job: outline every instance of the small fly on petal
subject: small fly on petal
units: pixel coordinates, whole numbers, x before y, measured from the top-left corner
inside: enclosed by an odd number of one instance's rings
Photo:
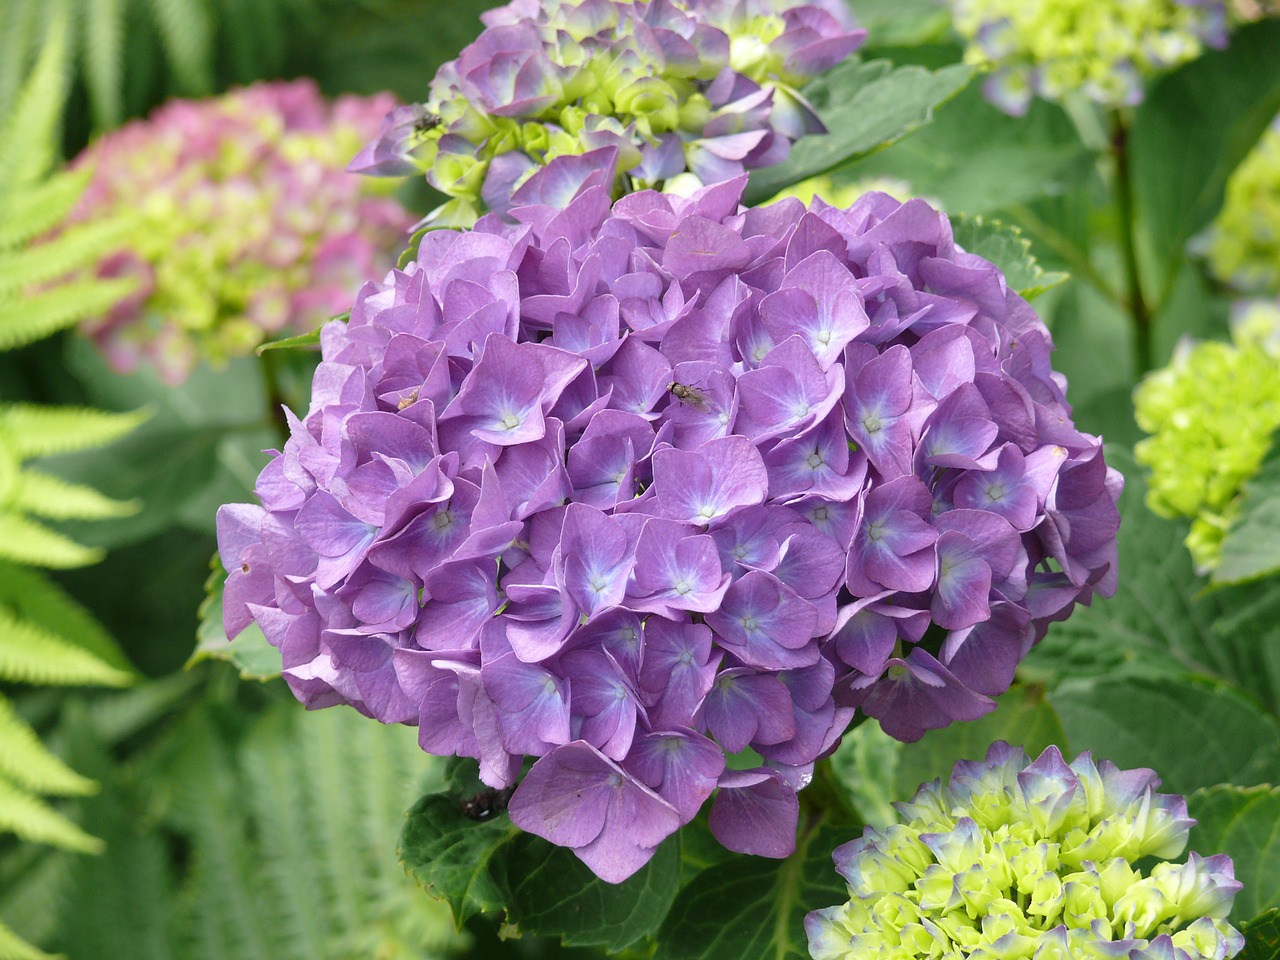
[[[667,390],[680,401],[701,412],[705,413],[710,412],[710,406],[706,395],[700,390],[694,387],[673,381],[667,385]]]

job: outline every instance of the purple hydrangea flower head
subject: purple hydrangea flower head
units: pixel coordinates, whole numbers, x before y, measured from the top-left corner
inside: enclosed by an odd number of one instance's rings
[[[256,620],[284,655],[286,680],[310,707],[344,703],[384,722],[418,722],[424,749],[478,758],[486,783],[511,787],[525,755],[538,758],[510,807],[518,825],[573,849],[603,877],[620,880],[710,799],[714,834],[733,849],[783,857],[793,841],[797,792],[861,710],[901,740],[987,712],[1049,623],[1114,586],[1120,476],[1103,463],[1100,440],[1073,428],[1043,324],[989,262],[955,247],[947,218],[926,205],[869,193],[847,209],[791,201],[743,210],[743,177],[683,196],[647,191],[610,203],[604,183],[588,183],[567,206],[531,203],[482,218],[473,230],[428,232],[413,261],[360,291],[348,322],[326,325],[311,406],[258,480],[260,506],[228,505],[219,516],[228,632]],[[762,760],[754,770],[726,770],[726,756],[749,749]]]
[[[412,218],[383,188],[341,170],[354,145],[368,138],[395,101],[389,94],[366,98],[346,95],[329,104],[310,80],[260,84],[204,101],[176,100],[96,141],[75,163],[93,170],[89,185],[71,217],[84,221],[110,212],[127,214],[131,227],[121,250],[99,264],[101,274],[138,276],[138,292],[84,329],[118,371],[131,371],[145,358],[166,381],[180,383],[201,358],[217,362],[248,353],[264,340],[284,334],[308,332],[348,306],[361,281],[391,265]]]
[[[1154,793],[1159,781],[1150,769],[1122,770],[1085,752],[1069,765],[1052,745],[1032,763],[1021,749],[994,743],[982,762],[960,761],[946,784],[938,780],[922,785],[912,801],[895,804],[900,820],[882,830],[874,828],[834,851],[835,866],[848,885],[849,901],[810,913],[804,920],[813,960],[842,960],[849,957],[917,958],[940,957],[1122,958],[1126,960],[1227,960],[1244,948],[1244,937],[1225,921],[1240,887],[1230,857],[1189,855],[1185,863],[1170,862],[1182,853],[1192,824],[1182,797]],[[1136,864],[1146,857],[1159,859],[1145,874]]]
[[[599,167],[576,161],[580,155],[612,146],[621,158],[609,188],[617,195],[635,189],[666,187],[686,191],[784,160],[794,139],[825,130],[798,87],[855,51],[866,31],[854,29],[844,4],[836,0],[515,0],[483,15],[486,30],[435,76],[426,104],[398,108],[386,117],[381,132],[352,160],[351,169],[381,176],[424,171],[430,184],[451,199],[427,218],[433,224],[470,225],[485,210],[507,211],[513,203],[567,201],[587,178],[599,177]],[[531,197],[528,177],[550,164],[558,173]]]

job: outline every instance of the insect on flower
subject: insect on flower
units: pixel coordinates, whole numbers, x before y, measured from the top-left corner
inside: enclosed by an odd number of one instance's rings
[[[692,386],[683,384],[673,380],[667,386],[667,390],[680,401],[701,412],[710,412],[710,405],[706,396],[702,391]]]

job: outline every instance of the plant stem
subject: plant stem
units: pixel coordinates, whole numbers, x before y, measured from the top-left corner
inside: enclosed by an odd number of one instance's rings
[[[1127,309],[1127,303],[1124,297],[1072,242],[1059,231],[1047,223],[1025,204],[1013,204],[1008,209],[1016,222],[1029,235],[1039,240],[1063,259],[1072,271],[1088,282],[1102,295],[1121,309]]]
[[[278,365],[277,351],[268,350],[259,355],[259,367],[261,371],[266,405],[266,420],[279,434],[282,441],[288,438],[289,433],[287,424],[280,409],[287,404],[281,388]]]
[[[1135,372],[1139,378],[1152,369],[1152,317],[1144,296],[1135,235],[1135,211],[1128,141],[1129,130],[1119,111],[1113,113],[1111,150],[1115,166],[1115,195],[1120,231],[1127,287],[1127,307],[1134,324],[1134,352]]]

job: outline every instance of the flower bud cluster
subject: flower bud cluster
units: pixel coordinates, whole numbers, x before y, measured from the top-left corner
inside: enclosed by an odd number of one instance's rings
[[[308,331],[347,306],[361,281],[388,268],[412,217],[382,189],[342,172],[343,161],[373,132],[395,101],[388,95],[366,98],[346,96],[329,105],[310,80],[254,85],[208,101],[170,101],[144,121],[134,121],[98,140],[81,155],[76,165],[93,169],[91,182],[71,218],[77,221],[124,213],[134,223],[122,249],[98,265],[103,275],[135,275],[141,280],[138,291],[103,318],[84,326],[114,368],[124,373],[148,358],[167,382],[182,382],[201,358],[216,362],[247,353],[273,334]]]
[[[1218,279],[1240,291],[1252,294],[1280,294],[1280,119],[1268,129],[1228,179],[1223,207],[1209,230],[1206,254],[1210,270]]]
[[[1198,568],[1204,573],[1218,566],[1223,539],[1238,515],[1243,484],[1255,475],[1271,447],[1273,434],[1280,425],[1280,303],[1260,301],[1247,304],[1233,326],[1233,343],[1207,342],[1182,346],[1168,366],[1149,375],[1134,392],[1137,425],[1152,435],[1135,445],[1136,460],[1152,470],[1148,483],[1147,505],[1159,515],[1191,517],[1192,523],[1186,544]]]
[[[1034,96],[1056,101],[1077,92],[1109,108],[1136,104],[1143,99],[1143,81],[1148,74],[1197,58],[1205,46],[1222,47],[1226,42],[1226,14],[1223,0],[950,0],[956,29],[968,43],[965,60],[991,68],[983,88],[988,99],[1003,111],[1017,116],[1025,112]]]
[[[418,723],[425,751],[478,757],[484,781],[498,788],[515,783],[524,756],[539,757],[510,800],[514,823],[572,849],[604,879],[619,880],[635,870],[718,789],[710,828],[731,849],[782,857],[793,848],[798,790],[861,708],[899,739],[989,711],[1027,650],[1077,603],[1114,590],[1119,474],[1104,465],[1100,440],[1073,427],[1045,327],[991,263],[955,247],[947,218],[924,203],[869,193],[847,209],[788,200],[752,210],[739,207],[745,176],[681,197],[647,190],[610,203],[610,156],[557,159],[539,178],[586,183],[572,203],[516,208],[517,226],[488,215],[471,231],[429,231],[414,261],[361,291],[349,321],[326,326],[311,408],[258,480],[259,505],[228,505],[218,514],[228,636],[255,620],[282,653],[287,681],[309,707],[346,703],[384,722]],[[726,769],[726,756],[752,750],[762,762],[753,770]]]
[[[1230,857],[1190,855],[1185,863],[1166,862],[1182,853],[1192,824],[1182,797],[1154,793],[1159,781],[1147,768],[1124,771],[1105,761],[1096,765],[1086,752],[1068,766],[1056,747],[1048,747],[1033,764],[1021,749],[997,742],[988,751],[984,762],[958,762],[946,786],[937,780],[922,786],[910,802],[895,804],[901,821],[883,830],[871,829],[833,852],[837,870],[848,884],[849,902],[808,914],[805,923],[813,960],[964,960],[1117,960],[1225,960],[1243,949],[1243,937],[1225,921],[1240,883],[1235,880]],[[1145,875],[1134,864],[1143,857],[1161,858]]]
[[[794,139],[825,129],[797,87],[854,52],[866,34],[852,28],[842,0],[574,0],[515,0],[482,16],[487,29],[434,77],[427,103],[400,108],[388,116],[379,135],[352,162],[350,170],[396,176],[423,170],[432,186],[452,199],[427,218],[434,224],[470,226],[484,210],[501,212],[525,200],[519,189],[533,172],[556,158],[613,146],[620,155],[613,196],[636,189],[668,187],[683,192],[784,160]]]

